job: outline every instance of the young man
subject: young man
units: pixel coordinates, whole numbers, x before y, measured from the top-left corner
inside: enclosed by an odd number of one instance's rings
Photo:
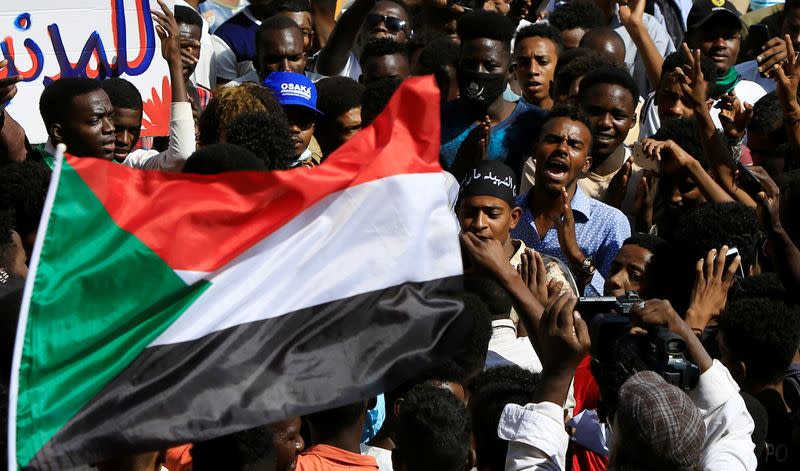
[[[297,458],[303,450],[305,446],[304,440],[300,433],[302,424],[301,417],[291,417],[287,419],[270,425],[269,428],[272,433],[273,443],[276,453],[276,471],[294,471],[296,467]]]
[[[297,25],[300,30],[301,40],[299,46],[305,54],[313,36],[313,28],[309,30],[309,24],[312,24],[310,4],[303,0],[279,0],[275,2],[268,0],[251,1],[248,6],[232,17],[216,29],[213,38],[215,63],[218,85],[235,80],[239,82],[246,81],[245,77],[258,68],[255,62],[257,57],[259,36],[257,34],[263,22],[278,15],[291,21]],[[286,38],[278,38],[278,44],[282,43]]]
[[[413,75],[424,75],[433,74],[440,91],[441,104],[458,98],[459,94],[457,75],[457,68],[460,49],[458,43],[449,37],[441,37],[430,42],[421,50]]]
[[[371,40],[379,38],[385,38],[401,43],[406,43],[411,35],[410,17],[403,3],[390,0],[355,0],[352,4],[339,18],[327,42],[318,55],[314,71],[323,76],[344,76],[357,80],[362,73],[358,58],[365,44]]]
[[[195,150],[195,122],[191,104],[186,89],[191,85],[187,80],[187,69],[181,58],[185,54],[180,24],[172,12],[165,9],[161,12],[153,12],[154,18],[167,34],[161,37],[162,43],[162,53],[168,64],[170,72],[172,93],[172,102],[170,108],[170,133],[168,150],[161,152],[154,150],[134,149],[139,139],[143,112],[141,96],[132,84],[120,78],[106,80],[101,83],[114,107],[113,119],[115,131],[115,143],[114,160],[130,167],[176,171],[181,171],[186,160]]]
[[[643,300],[661,298],[665,298],[668,291],[670,268],[669,269],[670,248],[666,241],[658,237],[647,234],[635,234],[623,242],[612,263],[609,276],[605,281],[604,290],[604,296],[623,296],[628,291],[636,291]]]
[[[319,144],[323,156],[328,156],[350,139],[362,128],[361,107],[363,100],[364,86],[346,77],[330,77],[321,80],[315,84],[318,92],[317,107],[322,114],[316,124],[315,136]]]
[[[594,127],[592,150],[592,165],[584,178],[579,179],[578,183],[586,194],[621,210],[632,219],[636,190],[644,171],[632,162],[632,149],[624,143],[636,120],[635,110],[639,92],[635,82],[625,69],[617,67],[606,67],[591,71],[580,81],[579,96],[580,106]]]
[[[457,159],[459,149],[472,132],[484,132],[488,127],[487,160],[502,160],[519,174],[529,153],[529,140],[539,127],[543,111],[523,101],[513,103],[502,98],[511,64],[510,43],[514,33],[514,26],[507,17],[495,12],[481,10],[468,13],[459,18],[458,30],[461,41],[457,75],[461,97],[442,106],[442,124],[441,157],[446,168],[453,168]],[[471,167],[470,162],[463,167]]]
[[[720,316],[718,342],[722,361],[728,368],[742,390],[754,396],[766,408],[768,417],[767,454],[763,468],[769,470],[784,470],[797,469],[800,464],[800,452],[793,441],[793,434],[800,430],[800,421],[792,415],[793,411],[784,398],[784,375],[798,351],[800,340],[800,318],[795,311],[780,301],[766,298],[751,298],[736,301],[727,306]]]
[[[620,211],[601,202],[588,197],[577,184],[578,179],[591,168],[592,127],[587,117],[575,107],[561,106],[553,109],[543,123],[534,153],[536,165],[535,184],[531,191],[516,198],[516,205],[523,208],[522,220],[512,231],[512,236],[520,239],[529,247],[537,251],[557,258],[565,262],[573,272],[579,287],[586,296],[600,296],[603,290],[604,278],[608,276],[614,256],[624,240],[630,236],[630,224]]]
[[[187,91],[195,102],[195,98],[192,89],[197,92],[197,103],[192,103],[198,111],[204,110],[211,98],[212,94],[210,87],[201,81],[196,83],[192,79],[201,63],[206,55],[206,48],[212,51],[209,57],[213,56],[213,42],[208,38],[207,44],[205,40],[209,35],[205,21],[195,9],[185,6],[175,5],[175,17],[180,29],[181,60],[183,67],[183,73]]]
[[[289,121],[291,136],[294,147],[296,162],[303,163],[311,159],[316,164],[320,164],[322,156],[316,154],[309,148],[315,129],[315,123],[321,113],[316,107],[317,97],[317,91],[315,86],[305,75],[291,72],[274,72],[268,76],[264,82],[264,86],[272,90],[275,97],[281,105]]]
[[[396,448],[392,452],[393,470],[398,471],[469,471],[475,463],[475,452],[470,448],[471,424],[470,418],[464,406],[455,399],[449,392],[428,384],[414,386],[400,405],[398,420]]]
[[[603,26],[603,12],[590,0],[575,0],[561,5],[552,12],[548,18],[549,23],[560,31],[561,36],[564,49],[570,49],[577,48],[582,38],[587,31]]]
[[[614,29],[607,27],[601,27],[587,31],[580,41],[579,47],[589,49],[600,53],[609,55],[619,64],[624,64],[626,51],[625,44],[622,38]]]
[[[222,469],[233,471],[249,471],[253,470],[266,471],[285,471],[277,468],[277,456],[272,432],[270,426],[266,425],[209,440],[194,443],[191,451],[193,471],[214,471]]]
[[[512,69],[518,86],[526,102],[543,109],[550,109],[554,105],[552,94],[553,83],[559,54],[563,51],[561,35],[553,26],[536,24],[520,29],[516,34],[514,42],[514,49]]]
[[[387,38],[379,38],[368,41],[360,57],[360,64],[363,72],[359,78],[359,82],[363,84],[382,78],[396,78],[402,81],[406,79],[410,74],[410,70],[408,53],[406,45]]]
[[[309,428],[312,446],[308,448],[297,458],[296,471],[311,471],[341,469],[345,467],[350,470],[379,471],[375,457],[360,455],[360,442],[364,424],[366,411],[368,407],[367,400],[356,403],[312,414],[306,417]]]
[[[759,85],[748,80],[744,80],[734,67],[741,44],[741,28],[740,13],[729,0],[700,0],[693,5],[687,19],[686,43],[692,49],[698,49],[715,63],[717,75],[716,82],[710,82],[711,86],[708,91],[708,97],[716,100],[726,93],[734,92],[743,107],[745,103],[753,104],[767,92]]]
[[[265,20],[258,28],[255,34],[255,55],[252,64],[254,68],[238,78],[229,80],[231,84],[238,84],[248,82],[260,83],[273,72],[292,72],[300,74],[305,73],[307,56],[303,48],[303,34],[301,29],[292,19],[277,15]]]
[[[113,107],[106,92],[101,88],[101,82],[86,78],[61,78],[45,88],[40,98],[39,108],[48,134],[48,141],[43,145],[36,148],[45,163],[52,169],[54,162],[53,156],[56,145],[63,143],[72,155],[112,160],[115,152],[115,130],[113,120]]]

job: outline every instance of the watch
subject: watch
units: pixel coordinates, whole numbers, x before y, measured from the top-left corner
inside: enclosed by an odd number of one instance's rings
[[[592,277],[596,269],[593,259],[590,257],[586,257],[577,268],[576,270],[580,276],[587,278]]]

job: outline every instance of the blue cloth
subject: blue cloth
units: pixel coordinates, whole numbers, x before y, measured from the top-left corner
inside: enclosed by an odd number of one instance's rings
[[[259,27],[243,10],[233,16],[216,29],[214,34],[222,39],[231,49],[234,53],[238,62],[252,61],[255,57],[256,48],[255,43],[256,33]]]
[[[376,407],[372,409],[367,410],[364,426],[362,432],[361,443],[366,443],[376,436],[385,421],[386,415],[386,407],[384,395],[380,393],[377,397]]]
[[[592,258],[597,268],[590,283],[585,289],[584,296],[602,296],[605,278],[609,275],[613,259],[624,241],[631,235],[629,221],[621,211],[587,196],[577,185],[575,193],[570,205],[573,211],[575,221],[577,241],[584,255]],[[527,203],[528,193],[516,197],[516,205],[523,209],[521,220],[511,233],[513,238],[522,240],[526,246],[544,254],[558,258],[569,265],[568,259],[561,251],[555,226],[551,227],[542,240],[537,232],[532,213]]]
[[[503,161],[513,169],[519,178],[525,160],[531,155],[534,141],[538,134],[545,111],[520,99],[511,115],[502,122],[490,129],[489,160],[498,160]],[[455,160],[459,147],[472,129],[476,126],[474,114],[463,100],[457,99],[446,103],[442,107],[441,158],[445,166],[449,168]]]

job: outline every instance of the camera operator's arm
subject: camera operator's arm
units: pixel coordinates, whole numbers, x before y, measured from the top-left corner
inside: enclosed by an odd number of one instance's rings
[[[696,278],[691,297],[690,304],[685,316],[686,322],[695,333],[702,333],[712,318],[718,315],[725,306],[727,301],[728,292],[735,278],[736,273],[741,263],[741,257],[737,256],[726,270],[725,266],[726,256],[728,249],[726,245],[719,250],[711,249],[705,258],[698,261],[696,265]]]
[[[757,195],[760,202],[760,213],[768,239],[771,259],[781,280],[792,298],[797,299],[798,295],[796,287],[800,287],[800,251],[795,245],[782,225],[780,218],[780,191],[777,185],[761,167],[751,167],[751,170],[762,183],[762,191]]]
[[[689,327],[674,310],[668,301],[658,300],[651,300],[633,307],[631,311],[631,319],[634,325],[642,326],[665,325],[674,333],[682,337],[687,343],[687,356],[699,366],[701,373],[697,387],[688,394],[702,414],[706,428],[703,456],[701,462],[701,469],[709,471],[736,471],[755,470],[757,463],[753,451],[754,447],[751,437],[754,424],[738,391],[738,387],[726,368],[718,361],[712,359]]]
[[[700,66],[701,50],[690,51],[685,42],[682,46],[683,53],[688,57],[688,64],[682,68],[677,68],[675,72],[681,82],[682,95],[694,110],[700,132],[702,149],[709,162],[712,174],[724,191],[736,200],[754,208],[755,203],[746,192],[736,186],[734,180],[736,168],[727,145],[722,136],[718,131],[710,115],[706,101],[707,93],[707,87]],[[696,183],[700,186],[700,182]]]
[[[643,140],[643,149],[648,158],[661,162],[663,173],[674,173],[681,169],[685,169],[708,201],[721,202],[733,201],[731,197],[702,167],[699,161],[690,155],[672,140],[660,141],[649,138]]]
[[[543,369],[541,375],[542,381],[535,395],[535,402],[524,407],[514,404],[507,404],[499,421],[498,436],[509,442],[505,471],[536,470],[566,470],[566,454],[569,438],[564,427],[562,405],[566,397],[576,367],[589,351],[590,343],[588,328],[575,309],[577,298],[568,294],[553,297],[541,318],[539,328],[535,330],[536,342],[546,354],[542,357]]]

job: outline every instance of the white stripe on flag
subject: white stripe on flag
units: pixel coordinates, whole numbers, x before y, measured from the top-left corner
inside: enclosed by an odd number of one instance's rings
[[[457,222],[450,211],[444,173],[423,173],[393,176],[355,186],[329,196],[305,211],[218,271],[205,277],[213,284],[182,316],[150,345],[155,346],[195,340],[213,332],[250,322],[273,318],[305,308],[410,282],[421,282],[459,275],[462,271]],[[180,272],[185,280],[197,280],[201,272]]]

